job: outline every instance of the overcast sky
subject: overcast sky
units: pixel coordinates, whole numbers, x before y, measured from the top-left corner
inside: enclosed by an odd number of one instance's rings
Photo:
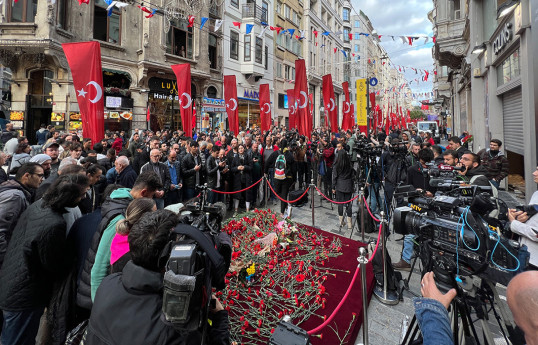
[[[388,37],[381,37],[381,44],[387,52],[393,64],[411,67],[433,71],[432,42],[432,24],[428,19],[427,14],[433,7],[433,0],[351,0],[356,11],[362,10],[368,17],[379,35],[409,36],[416,35],[430,35],[429,43],[424,44],[424,38],[414,42],[412,47],[403,43],[397,36],[394,41]],[[405,75],[408,81],[413,81],[410,86],[414,93],[427,92],[432,92],[431,75],[427,82],[423,82],[421,76],[410,69],[406,69]],[[418,85],[413,79],[419,79]]]

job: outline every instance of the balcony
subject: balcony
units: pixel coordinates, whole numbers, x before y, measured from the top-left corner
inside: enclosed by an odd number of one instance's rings
[[[243,19],[252,18],[261,22],[267,22],[267,11],[261,7],[256,5],[255,3],[248,3],[242,5],[242,17]]]
[[[467,18],[460,18],[462,19],[449,20],[437,22],[435,27],[437,34],[437,38],[435,48],[435,57],[441,66],[447,66],[457,70],[460,66],[462,60],[465,56],[469,46],[469,22]]]
[[[209,8],[209,13],[210,17],[215,18],[221,18],[220,6],[218,6],[215,2],[211,2],[211,4]]]

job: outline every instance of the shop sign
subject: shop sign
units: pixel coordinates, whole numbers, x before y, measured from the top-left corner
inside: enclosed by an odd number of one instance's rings
[[[10,116],[10,120],[13,125],[13,128],[16,129],[22,129],[24,124],[24,112],[22,111],[11,111]]]
[[[178,95],[177,94],[174,96],[171,94],[168,95],[160,93],[155,92],[154,94],[153,92],[153,99],[158,99],[167,100],[171,101],[174,100],[178,101],[179,99]]]
[[[225,101],[222,99],[216,99],[205,97],[204,96],[202,105],[203,109],[202,111],[211,112],[219,112],[226,111]]]
[[[166,79],[153,77],[149,79],[148,84],[150,90],[173,95],[177,95],[178,94],[177,87],[177,82],[178,81]]]
[[[259,99],[259,93],[257,91],[249,90],[244,90],[244,96],[242,97],[246,98],[255,99]]]
[[[506,47],[511,40],[512,38],[512,23],[506,23],[501,31],[494,41],[493,44],[493,48],[495,55],[498,55],[501,50]]]
[[[120,97],[106,96],[105,99],[106,100],[105,103],[107,108],[120,108],[122,103],[122,98]]]

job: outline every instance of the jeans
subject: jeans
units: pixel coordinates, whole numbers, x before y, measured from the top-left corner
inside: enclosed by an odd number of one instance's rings
[[[414,243],[413,241],[415,237],[415,235],[405,235],[403,245],[402,256],[402,260],[403,260],[409,264],[411,263],[411,259],[413,255],[414,251]]]
[[[283,180],[274,180],[275,186],[274,188],[279,197],[287,201],[290,184],[291,180],[287,178]],[[281,201],[281,212],[282,214],[286,211],[288,204],[287,202]]]
[[[368,195],[369,193],[368,205],[372,214],[374,214],[378,212],[378,208],[382,205],[379,204],[382,203],[381,196],[382,198],[381,194],[378,198],[375,192],[377,190],[379,194],[380,186],[380,182],[376,182],[372,185],[371,183],[368,187]]]
[[[195,197],[195,189],[193,188],[183,187],[183,199],[185,202]]]
[[[489,181],[495,188],[499,189],[500,183],[499,181],[493,180],[489,180]]]
[[[422,297],[414,299],[415,314],[421,331],[423,336],[423,345],[452,345],[454,344],[452,332],[447,309],[437,300]]]
[[[159,210],[164,209],[164,203],[165,205],[164,198],[165,197],[161,198],[155,198],[155,196],[153,200],[155,201],[157,209]]]
[[[342,204],[338,204],[338,215],[343,217],[344,213],[344,207],[346,207],[345,212],[348,217],[352,217],[352,210],[351,201],[350,203]],[[336,193],[336,201],[340,202],[350,200],[352,197],[352,192],[346,192],[348,193],[341,192],[337,190]]]
[[[0,340],[1,340],[2,345],[33,345],[37,342],[35,340],[38,332],[40,320],[45,308],[37,308],[35,309],[31,309],[15,312],[7,311],[3,311],[4,321]]]

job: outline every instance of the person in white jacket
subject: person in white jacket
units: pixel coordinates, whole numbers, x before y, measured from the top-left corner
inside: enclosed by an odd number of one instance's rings
[[[520,235],[520,239],[519,240],[521,245],[526,245],[530,254],[529,265],[535,267],[529,267],[532,269],[538,269],[538,213],[529,218],[526,212],[509,209],[508,213],[509,225],[509,229],[513,232]],[[529,205],[538,205],[538,191],[535,191],[530,200]],[[533,174],[534,183],[538,183],[538,166]]]

